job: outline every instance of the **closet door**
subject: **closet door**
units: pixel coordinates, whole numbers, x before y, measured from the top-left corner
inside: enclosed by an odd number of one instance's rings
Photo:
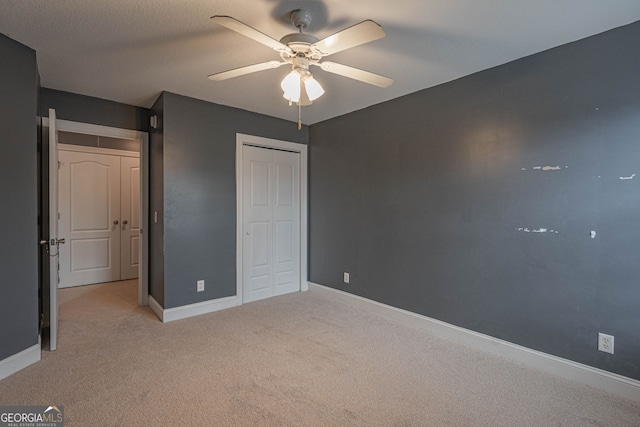
[[[300,217],[299,184],[299,154],[295,153],[248,146],[243,146],[243,302],[249,302],[300,290],[299,272]]]
[[[120,279],[125,280],[137,278],[139,269],[140,239],[140,223],[141,219],[140,210],[140,165],[139,158],[129,157],[121,157],[121,221],[120,225],[121,231],[120,243],[121,273]]]
[[[60,247],[60,287],[66,287],[120,280],[120,157],[107,155],[65,151],[60,150],[59,155],[59,235],[66,240],[66,244]]]
[[[300,250],[300,223],[299,154],[285,151],[271,150],[273,154],[273,180],[274,188],[273,211],[273,269],[274,273],[273,282],[273,295],[280,295],[300,290],[300,262],[299,258]]]

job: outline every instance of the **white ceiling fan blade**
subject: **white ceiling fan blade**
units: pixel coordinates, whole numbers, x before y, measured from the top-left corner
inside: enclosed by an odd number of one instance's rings
[[[287,64],[287,62],[269,61],[270,62],[261,63],[243,67],[238,68],[214,74],[208,76],[209,79],[215,81],[220,81],[244,75],[260,71],[269,69],[276,68],[282,65]]]
[[[254,28],[236,19],[229,16],[216,15],[210,18],[216,23],[254,40],[275,50],[280,52],[283,51],[291,54],[291,49],[287,46]]]
[[[326,61],[315,65],[320,66],[325,71],[336,74],[353,79],[383,88],[389,87],[393,82],[393,80],[387,77],[372,73],[367,71],[333,62]]]
[[[385,33],[381,26],[372,20],[365,20],[319,41],[311,45],[311,49],[323,56],[327,56],[341,51],[350,48],[376,40],[385,37]]]

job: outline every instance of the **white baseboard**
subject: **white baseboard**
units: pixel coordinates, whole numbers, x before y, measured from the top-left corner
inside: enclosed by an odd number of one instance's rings
[[[426,330],[484,351],[519,362],[540,370],[574,381],[607,391],[633,401],[640,402],[640,381],[606,371],[576,362],[534,350],[454,325],[348,293],[321,285],[309,282],[309,291],[329,293],[341,300],[350,304],[421,329]]]
[[[5,378],[36,362],[40,361],[41,357],[41,347],[39,343],[28,348],[1,361],[0,362],[0,380]]]
[[[160,320],[163,321],[163,312],[164,310],[161,305],[157,302],[153,296],[149,294],[148,299],[148,304],[149,308],[153,311]]]
[[[236,296],[232,296],[191,304],[167,309],[163,309],[159,303],[149,294],[149,306],[159,318],[163,322],[167,322],[191,317],[199,315],[213,312],[236,306]]]

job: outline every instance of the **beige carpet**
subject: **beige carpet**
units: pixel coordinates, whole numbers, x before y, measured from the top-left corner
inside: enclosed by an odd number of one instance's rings
[[[64,405],[66,426],[212,426],[216,425],[369,426],[640,426],[640,404],[539,372],[333,300],[331,295],[316,292],[296,293],[193,318],[162,324],[149,309],[136,307],[136,281],[61,289],[59,350],[52,353],[44,352],[42,361],[0,381],[0,405]]]

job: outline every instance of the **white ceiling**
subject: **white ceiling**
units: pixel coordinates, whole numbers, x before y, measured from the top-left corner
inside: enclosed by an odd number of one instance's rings
[[[297,109],[283,100],[279,82],[289,70],[283,67],[220,82],[207,80],[209,74],[278,58],[277,52],[210,21],[212,15],[230,15],[277,39],[295,30],[288,20],[288,12],[300,8],[310,9],[314,17],[307,32],[322,38],[365,19],[373,19],[386,30],[386,38],[332,55],[327,59],[394,78],[392,87],[383,89],[328,73],[316,67],[312,71],[327,93],[302,111],[304,124],[311,124],[458,78],[478,71],[639,20],[640,0],[351,0],[300,1],[286,0],[53,0],[1,0],[0,5],[0,32],[36,50],[42,86],[150,108],[160,92],[165,91],[291,120],[297,122]]]

